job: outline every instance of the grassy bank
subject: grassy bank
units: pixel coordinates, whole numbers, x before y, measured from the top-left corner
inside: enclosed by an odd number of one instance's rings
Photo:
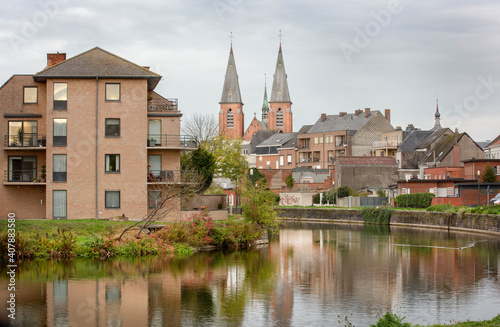
[[[376,324],[370,325],[370,327],[422,327],[424,326],[412,324],[408,322],[404,322],[405,319],[395,314],[388,313],[381,318]],[[426,326],[429,327],[483,327],[487,327],[500,326],[500,315],[499,315],[490,320],[478,321],[471,321],[461,322],[450,324],[437,324]]]
[[[26,259],[49,258],[96,257],[162,255],[184,255],[192,253],[205,246],[212,246],[232,249],[247,245],[260,238],[263,232],[256,224],[240,220],[218,221],[212,221],[208,216],[201,214],[189,221],[174,223],[164,223],[165,228],[150,234],[143,233],[137,238],[138,228],[132,229],[118,241],[118,237],[125,228],[133,224],[133,222],[125,222],[90,220],[20,220],[16,221],[15,253],[13,255],[17,260]],[[2,260],[6,260],[8,256],[8,235],[7,221],[0,221],[0,253]]]

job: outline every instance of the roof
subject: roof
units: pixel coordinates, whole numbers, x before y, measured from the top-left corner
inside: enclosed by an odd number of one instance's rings
[[[298,134],[303,134],[308,133],[308,132],[311,128],[314,125],[303,125],[298,132]]]
[[[443,161],[450,151],[453,149],[454,145],[459,143],[462,138],[466,133],[459,134],[445,135],[435,144],[435,146],[429,150],[420,163],[423,163],[431,161],[439,162]]]
[[[226,72],[222,94],[220,103],[242,103],[241,95],[238,78],[234,57],[232,46],[231,47]]]
[[[298,133],[297,132],[292,134],[295,134],[292,138],[281,146],[282,149],[297,148],[298,146]]]
[[[351,114],[345,114],[341,117],[340,115],[327,115],[324,121],[320,117],[318,120],[309,130],[307,133],[319,133],[335,131],[340,131],[347,130],[356,131],[360,129],[371,119],[377,114],[382,114],[377,110],[373,110],[366,118],[364,112],[362,112],[357,115],[355,113]]]
[[[442,129],[435,130],[426,140],[416,147],[418,149],[427,148],[429,147],[442,136],[446,134],[448,131],[448,134],[453,134],[453,132],[448,128],[440,128]]]
[[[489,144],[488,143],[486,147],[490,147],[494,145],[500,145],[500,135],[498,136],[492,141]]]
[[[270,102],[291,102],[288,88],[287,79],[287,75],[285,69],[281,45],[280,44],[278,55],[274,76],[271,94]]]
[[[410,132],[408,136],[403,139],[399,146],[399,151],[410,152],[412,152],[432,134],[434,132],[430,131],[414,130]]]
[[[96,77],[105,78],[141,78],[148,79],[148,88],[151,90],[155,88],[162,76],[147,69],[120,57],[98,47],[96,47],[59,63],[51,67],[47,67],[43,70],[33,76],[36,82],[42,81],[48,78],[92,78]]]
[[[298,134],[296,133],[277,133],[260,143],[257,147],[268,146],[281,146],[289,141],[295,136]]]
[[[394,157],[337,157],[338,163],[343,166],[396,166],[398,165]]]

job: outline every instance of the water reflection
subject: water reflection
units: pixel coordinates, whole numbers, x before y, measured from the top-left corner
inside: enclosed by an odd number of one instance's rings
[[[392,310],[406,316],[409,321],[422,324],[471,319],[488,319],[500,313],[499,251],[500,245],[499,237],[421,229],[409,229],[392,227],[295,223],[283,230],[267,247],[251,251],[232,253],[201,253],[186,259],[148,258],[144,259],[98,261],[74,260],[68,262],[44,261],[21,264],[18,271],[16,295],[17,303],[16,326],[302,326],[335,326],[347,316],[351,323],[362,327],[375,322],[378,316]],[[0,288],[6,290],[6,282],[3,271]],[[7,293],[2,291],[0,301],[7,301]],[[458,249],[476,241],[474,247]]]

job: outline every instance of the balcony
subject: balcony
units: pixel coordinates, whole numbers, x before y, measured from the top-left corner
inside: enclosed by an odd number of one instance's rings
[[[46,136],[41,134],[33,133],[25,133],[18,135],[5,135],[4,140],[4,150],[46,150]]]
[[[186,135],[181,135],[159,134],[149,134],[149,138],[147,141],[147,147],[150,149],[156,148],[159,149],[168,149],[191,150],[196,150],[198,146],[198,142],[196,138],[192,136]]]
[[[162,112],[177,111],[178,109],[178,99],[152,99],[147,102],[147,108],[148,112]]]
[[[4,185],[46,185],[46,173],[44,170],[28,169],[22,170],[8,170],[4,171]]]
[[[392,141],[375,141],[373,144],[373,148],[396,148],[399,146],[399,142],[394,140],[390,140]]]
[[[199,182],[199,176],[198,171],[192,170],[148,170],[147,180],[148,184],[152,183],[153,184],[194,184]]]

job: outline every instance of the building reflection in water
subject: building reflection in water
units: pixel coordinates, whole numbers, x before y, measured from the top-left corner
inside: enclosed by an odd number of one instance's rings
[[[500,290],[499,275],[499,239],[494,237],[436,231],[358,226],[299,225],[309,229],[283,229],[279,238],[263,249],[245,252],[197,254],[190,258],[178,260],[157,258],[136,261],[70,262],[44,270],[57,277],[47,282],[32,282],[36,273],[19,277],[17,325],[42,326],[211,326],[272,325],[287,326],[308,324],[330,325],[350,314],[364,313],[372,323],[374,315],[401,309],[411,322],[440,321],[460,317],[464,310],[480,310],[478,289],[490,289],[494,294]],[[486,240],[475,247],[462,250],[456,249],[477,240]],[[26,264],[26,275],[30,270],[30,264]],[[62,269],[58,274],[49,269]],[[492,317],[499,312],[486,312]],[[6,299],[2,293],[0,300]]]

